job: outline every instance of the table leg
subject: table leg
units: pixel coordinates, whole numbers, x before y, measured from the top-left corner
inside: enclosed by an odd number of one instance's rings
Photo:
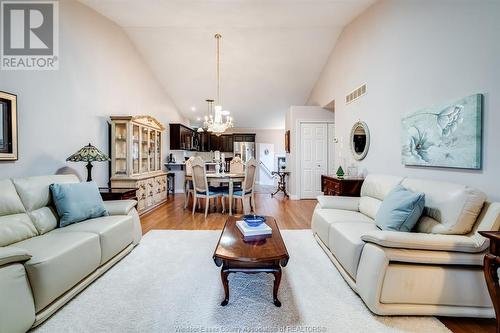
[[[225,271],[225,270],[224,266],[221,271],[221,278],[224,290],[225,296],[224,300],[221,302],[221,306],[225,306],[228,304],[229,298],[229,291],[228,278],[229,272]]]
[[[171,177],[172,181],[172,195],[175,195],[175,173],[173,173]]]
[[[500,292],[499,279],[497,271],[500,266],[500,258],[494,255],[490,254],[486,254],[484,258],[484,273],[487,284],[488,289],[494,308],[496,316],[497,324],[497,328],[496,332],[500,333]]]
[[[279,174],[279,176],[277,188],[275,192],[271,194],[271,198],[272,197],[278,193],[280,191],[284,193],[284,197],[289,197],[288,193],[286,191],[286,175],[284,174]]]
[[[232,208],[233,190],[233,182],[230,178],[229,183],[229,197],[228,195],[229,201],[229,216],[232,216]]]
[[[184,184],[184,191],[185,199],[184,208],[187,208],[189,198],[188,195],[188,181],[189,180],[185,179]]]
[[[278,290],[280,285],[281,277],[282,274],[281,267],[278,267],[273,273],[275,280],[274,279],[273,296],[273,301],[275,306],[277,307],[281,307],[281,303],[278,299],[277,294],[278,296]]]

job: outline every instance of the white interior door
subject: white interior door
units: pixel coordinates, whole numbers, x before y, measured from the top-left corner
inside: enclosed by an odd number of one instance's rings
[[[333,123],[328,123],[328,137],[327,142],[328,156],[328,173],[329,175],[333,175],[336,173],[335,162],[335,127]]]
[[[327,173],[328,163],[328,151],[327,146],[328,128],[326,123],[301,123],[301,134],[300,138],[301,144],[300,154],[301,162],[301,199],[312,199],[322,194],[321,189],[321,175]]]

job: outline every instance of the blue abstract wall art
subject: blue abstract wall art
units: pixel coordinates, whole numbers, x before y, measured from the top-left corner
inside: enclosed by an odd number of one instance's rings
[[[402,116],[402,161],[404,165],[413,166],[446,167],[452,168],[481,169],[482,157],[482,116],[483,94],[476,94],[461,99],[456,102],[424,109]]]

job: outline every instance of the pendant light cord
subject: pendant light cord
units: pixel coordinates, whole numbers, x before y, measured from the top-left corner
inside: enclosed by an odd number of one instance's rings
[[[216,68],[217,74],[216,72],[217,78],[217,105],[221,106],[220,95],[220,41],[222,37],[220,34],[216,34],[215,36],[216,40]]]

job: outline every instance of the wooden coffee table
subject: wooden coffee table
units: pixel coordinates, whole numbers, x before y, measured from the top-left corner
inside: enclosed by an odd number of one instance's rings
[[[273,302],[278,307],[282,305],[277,296],[282,274],[281,267],[285,267],[288,263],[289,257],[286,247],[281,236],[280,231],[274,218],[266,216],[266,224],[272,228],[272,236],[264,239],[247,242],[243,240],[243,235],[236,226],[236,222],[239,218],[230,216],[226,222],[223,230],[216,247],[213,257],[215,263],[218,267],[222,266],[221,273],[221,278],[225,293],[225,298],[220,305],[225,306],[229,301],[229,291],[228,278],[229,274],[238,272],[250,274],[261,273],[271,273],[274,275]]]

